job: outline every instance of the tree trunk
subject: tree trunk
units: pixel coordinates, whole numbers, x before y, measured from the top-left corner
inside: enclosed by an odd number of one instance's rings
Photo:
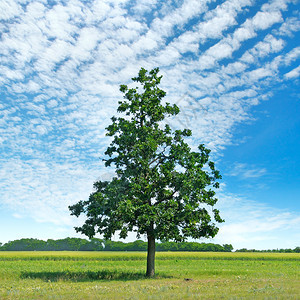
[[[148,245],[147,262],[147,269],[146,276],[149,277],[154,277],[155,273],[155,238],[152,234],[148,234],[147,239],[148,237]]]

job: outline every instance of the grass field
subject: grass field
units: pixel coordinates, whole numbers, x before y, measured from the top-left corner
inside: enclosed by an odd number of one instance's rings
[[[208,253],[178,252],[158,252],[156,256],[156,279],[146,279],[144,276],[146,264],[146,253],[136,252],[0,252],[0,299],[123,299],[300,299],[300,254],[276,253]]]

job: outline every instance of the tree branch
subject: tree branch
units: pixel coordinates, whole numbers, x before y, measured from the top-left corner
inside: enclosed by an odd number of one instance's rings
[[[163,201],[172,199],[175,194],[177,191],[176,189],[172,194],[167,197],[164,197],[164,198],[157,201],[154,205],[157,205],[163,202]]]

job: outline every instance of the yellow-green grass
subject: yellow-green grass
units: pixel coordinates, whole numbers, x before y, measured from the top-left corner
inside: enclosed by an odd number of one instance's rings
[[[0,252],[0,299],[300,299],[300,254],[290,253],[208,253],[182,252],[157,252],[156,257],[156,268],[157,278],[147,280],[144,276],[146,264],[146,252]]]

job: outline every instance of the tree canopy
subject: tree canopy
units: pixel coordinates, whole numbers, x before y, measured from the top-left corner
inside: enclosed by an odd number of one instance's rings
[[[146,235],[148,240],[147,276],[154,276],[155,240],[180,242],[184,241],[189,237],[196,239],[203,237],[214,237],[218,231],[217,223],[223,222],[218,210],[213,207],[216,203],[215,189],[219,187],[218,181],[222,177],[213,162],[208,159],[210,151],[202,143],[198,147],[197,152],[193,151],[185,140],[192,135],[191,129],[174,130],[165,122],[165,118],[178,115],[179,109],[177,105],[168,103],[163,104],[162,100],[166,94],[159,86],[162,76],[158,76],[159,69],[155,68],[149,72],[142,67],[137,77],[132,78],[133,82],[137,82],[140,87],[130,88],[126,85],[121,85],[120,90],[124,95],[124,99],[119,101],[118,112],[121,116],[111,118],[112,123],[107,128],[107,136],[112,137],[112,141],[105,153],[105,167],[115,166],[115,176],[109,181],[98,181],[94,183],[94,190],[87,201],[80,201],[76,204],[69,207],[72,215],[78,216],[83,213],[86,217],[86,222],[80,227],[75,227],[76,231],[84,234],[91,238],[98,232],[109,240],[117,230],[121,238],[126,238],[130,231],[136,232],[138,238],[142,235]]]

